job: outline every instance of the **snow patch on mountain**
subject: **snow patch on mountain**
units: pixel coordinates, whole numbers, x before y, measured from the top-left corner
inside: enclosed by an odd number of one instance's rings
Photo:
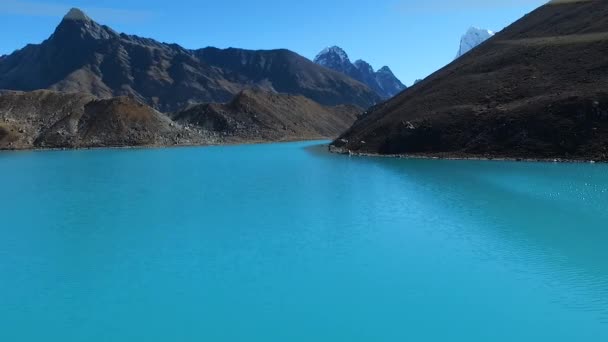
[[[344,50],[337,46],[331,46],[333,47],[328,47],[323,50],[315,57],[314,62],[320,65],[324,65],[329,64],[336,60],[343,63],[350,63],[350,60],[347,54]]]
[[[465,54],[496,34],[494,32],[486,29],[482,29],[474,27],[471,27],[461,38],[459,50],[456,57],[457,58]]]

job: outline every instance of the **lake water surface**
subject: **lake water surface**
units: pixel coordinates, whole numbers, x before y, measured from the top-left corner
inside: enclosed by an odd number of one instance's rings
[[[328,154],[315,147],[319,142],[227,147],[0,153],[0,341],[20,342],[225,341],[318,341],[467,341],[608,341],[608,165],[354,158]]]

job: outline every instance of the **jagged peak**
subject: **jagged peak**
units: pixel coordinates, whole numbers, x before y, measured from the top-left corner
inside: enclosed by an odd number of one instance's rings
[[[361,66],[372,66],[369,63],[361,59],[354,61],[354,64],[358,66],[360,65]]]
[[[391,69],[387,66],[384,66],[378,70],[378,73],[385,73],[390,74],[392,75],[393,73]]]
[[[337,55],[341,60],[345,61],[349,61],[349,58],[347,53],[341,48],[337,46],[332,46],[324,49],[315,57],[315,61],[319,61],[320,60],[325,56],[330,54]]]
[[[118,36],[118,33],[106,26],[98,24],[88,16],[81,10],[77,8],[72,8],[65,16],[54,32],[53,38],[60,39],[63,37],[79,37],[82,39],[86,38],[99,39],[109,39]]]
[[[353,63],[358,70],[362,72],[364,71],[373,74],[374,72],[374,70],[372,66],[367,62],[363,60],[359,59]]]
[[[64,16],[63,20],[85,21],[91,21],[91,18],[88,16],[81,10],[77,8],[73,8],[69,10],[69,12]]]

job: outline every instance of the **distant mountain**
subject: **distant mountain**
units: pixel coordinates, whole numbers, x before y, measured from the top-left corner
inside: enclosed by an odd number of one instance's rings
[[[321,104],[333,106],[335,105],[350,104],[365,108],[380,101],[380,97],[363,84],[338,72],[328,70],[293,52],[285,49],[273,50],[248,50],[232,48],[222,50],[210,47],[193,51],[194,56],[203,63],[214,66],[222,71],[223,77],[231,83],[239,85],[240,89],[256,88],[274,92],[305,96]]]
[[[407,88],[392,72],[389,67],[385,66],[375,72],[372,66],[368,63],[362,60],[358,60],[352,63],[344,50],[337,46],[333,46],[325,49],[318,54],[314,60],[315,63],[325,67],[339,72],[349,76],[361,82],[369,87],[373,90],[380,96],[385,99],[392,97]]]
[[[495,35],[495,33],[489,30],[472,27],[461,37],[460,44],[456,58],[458,58],[465,54],[485,41]]]
[[[452,157],[523,158],[597,160],[608,161],[608,70],[605,56],[608,49],[608,2],[603,0],[561,1],[556,0],[543,5],[500,32],[486,42],[392,99],[373,107],[333,144],[333,151],[349,153],[394,154]]]
[[[379,96],[366,86],[342,74],[328,70],[288,50],[256,51],[232,49],[225,50],[211,49],[191,51],[174,44],[161,43],[154,40],[125,34],[120,34],[108,27],[97,23],[80,10],[72,9],[64,18],[51,36],[43,43],[26,47],[0,59],[0,89],[7,89],[27,91],[42,89],[88,93],[101,98],[129,95],[162,111],[174,111],[195,103],[228,101],[241,91],[253,86],[273,92],[303,95],[325,105],[354,104],[365,108],[379,101]]]
[[[315,57],[314,62],[325,67],[342,73],[353,77],[358,70],[351,62],[347,54],[344,50],[337,46],[333,46],[324,49]]]

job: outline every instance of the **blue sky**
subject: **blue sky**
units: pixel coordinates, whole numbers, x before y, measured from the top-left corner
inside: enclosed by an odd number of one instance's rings
[[[326,46],[337,45],[345,48],[352,60],[365,59],[377,68],[387,64],[403,82],[409,85],[416,79],[424,77],[451,61],[457,52],[460,37],[471,25],[498,31],[545,2],[545,0],[297,0],[224,0],[220,1],[198,0],[116,0],[90,1],[0,0],[0,30],[3,34],[0,43],[0,54],[7,54],[29,43],[39,43],[48,37],[70,7],[78,7],[84,10],[94,19],[119,31],[179,44],[190,49],[209,46],[257,49],[287,48],[311,59]]]

